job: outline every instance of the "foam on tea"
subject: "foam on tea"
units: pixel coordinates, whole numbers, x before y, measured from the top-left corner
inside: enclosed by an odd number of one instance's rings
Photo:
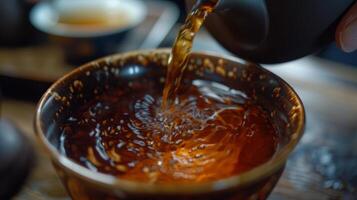
[[[216,2],[212,0],[198,5],[188,17],[180,32],[172,51],[168,66],[168,70],[162,96],[162,86],[154,82],[136,82],[132,88],[112,88],[80,107],[68,118],[61,137],[61,149],[67,156],[92,170],[114,175],[122,179],[153,183],[203,182],[221,179],[247,171],[265,162],[271,158],[276,150],[278,135],[272,124],[268,114],[248,96],[243,92],[216,82],[198,79],[191,81],[183,86],[182,79],[193,40],[208,13],[212,11]],[[161,77],[150,77],[158,81]]]

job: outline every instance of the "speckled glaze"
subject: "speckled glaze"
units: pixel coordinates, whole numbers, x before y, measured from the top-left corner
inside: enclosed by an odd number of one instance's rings
[[[209,199],[266,199],[280,177],[289,154],[294,148],[303,134],[305,115],[303,106],[301,101],[293,89],[280,78],[258,65],[231,57],[202,53],[192,53],[189,58],[188,69],[184,76],[185,82],[197,79],[213,80],[244,92],[269,112],[280,135],[279,147],[272,159],[265,163],[245,173],[217,181],[192,184],[171,184],[159,185],[123,180],[107,175],[91,171],[60,154],[57,148],[60,142],[59,136],[61,132],[60,127],[64,120],[75,107],[86,102],[104,91],[109,90],[113,87],[130,87],[134,81],[142,81],[156,77],[162,77],[155,81],[159,84],[164,84],[165,71],[170,51],[164,49],[132,52],[110,56],[91,62],[76,69],[53,84],[41,99],[36,113],[35,128],[39,139],[48,151],[60,178],[73,199],[89,200],[94,199]]]

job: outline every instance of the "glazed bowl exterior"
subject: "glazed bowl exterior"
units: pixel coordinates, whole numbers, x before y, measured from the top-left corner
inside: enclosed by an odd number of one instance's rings
[[[188,81],[196,79],[212,80],[242,91],[251,97],[269,113],[274,125],[280,136],[277,151],[271,159],[265,163],[244,173],[220,180],[201,183],[183,184],[152,184],[125,180],[112,176],[92,171],[82,166],[60,153],[59,148],[61,129],[61,125],[68,116],[75,108],[105,91],[109,91],[114,87],[130,87],[130,83],[143,81],[160,77],[165,77],[167,63],[170,52],[167,48],[154,50],[139,51],[109,56],[86,64],[76,69],[63,77],[53,84],[43,96],[38,105],[35,121],[35,127],[39,140],[48,151],[54,166],[69,194],[74,199],[88,200],[101,199],[220,199],[266,199],[279,179],[289,155],[296,145],[303,134],[305,119],[303,104],[296,93],[287,83],[277,76],[256,64],[244,61],[237,58],[205,53],[192,53],[189,58],[184,80]],[[163,81],[153,80],[162,85]]]

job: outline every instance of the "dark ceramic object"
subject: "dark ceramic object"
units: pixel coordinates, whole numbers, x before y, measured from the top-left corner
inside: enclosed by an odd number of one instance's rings
[[[14,124],[7,120],[0,119],[0,199],[9,199],[18,192],[28,176],[33,166],[35,159],[35,154],[32,146],[28,139],[24,135]]]
[[[91,62],[71,72],[59,80],[45,93],[40,102],[37,110],[35,124],[36,132],[41,142],[48,151],[60,177],[67,190],[73,199],[206,199],[265,199],[274,187],[280,176],[289,155],[303,134],[304,124],[304,109],[302,103],[297,95],[291,87],[277,76],[257,65],[230,57],[219,56],[202,53],[192,53],[188,63],[188,69],[184,78],[186,85],[196,78],[216,81],[236,89],[241,90],[251,97],[255,96],[256,102],[264,107],[270,114],[281,137],[278,150],[272,159],[248,172],[217,181],[193,184],[174,184],[156,185],[124,180],[111,176],[91,171],[60,154],[58,149],[60,141],[61,125],[74,109],[92,99],[97,95],[114,87],[131,88],[136,86],[135,82],[156,84],[161,88],[163,83],[157,77],[165,77],[165,70],[170,50],[153,50],[151,51],[141,51],[115,55]]]
[[[356,0],[220,0],[216,9],[213,14],[209,16],[206,22],[206,26],[212,34],[224,47],[240,57],[260,63],[273,63],[284,62],[299,58],[317,51],[333,41],[335,37],[335,33],[338,22],[343,15]],[[190,9],[196,0],[186,0]],[[200,0],[203,1],[212,1],[210,0]]]
[[[40,39],[32,27],[29,21],[29,12],[35,1],[21,0],[0,0],[0,23],[1,27],[0,36],[0,46],[16,46],[32,44],[36,42]]]

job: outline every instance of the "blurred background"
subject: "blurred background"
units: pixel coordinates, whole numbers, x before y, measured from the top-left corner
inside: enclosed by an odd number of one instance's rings
[[[21,157],[37,155],[36,161],[28,162],[18,169],[32,169],[24,186],[20,187],[27,176],[25,174],[7,178],[2,175],[7,173],[9,168],[5,167],[6,162],[0,163],[0,199],[7,191],[15,199],[69,199],[58,180],[45,154],[36,143],[32,127],[36,103],[47,88],[57,79],[75,67],[94,59],[106,55],[138,49],[148,49],[171,46],[186,14],[184,0],[134,0],[121,4],[108,4],[103,1],[92,1],[88,4],[85,0],[66,1],[62,0],[1,0],[0,5],[0,107],[0,119],[8,119],[7,123],[16,128],[17,132],[26,136],[26,143],[34,149],[35,155],[27,151],[17,155]],[[281,76],[297,90],[305,105],[307,113],[307,125],[305,134],[297,149],[289,161],[283,177],[269,199],[357,199],[357,52],[344,53],[333,43],[317,53],[291,62],[274,65],[263,65],[268,69]],[[213,39],[204,28],[199,34],[194,44],[194,50],[212,51],[221,54],[232,55]],[[11,179],[20,181],[17,186],[1,185]],[[0,134],[10,133],[8,126],[0,126]],[[6,152],[0,141],[0,160],[3,160],[1,151]]]

